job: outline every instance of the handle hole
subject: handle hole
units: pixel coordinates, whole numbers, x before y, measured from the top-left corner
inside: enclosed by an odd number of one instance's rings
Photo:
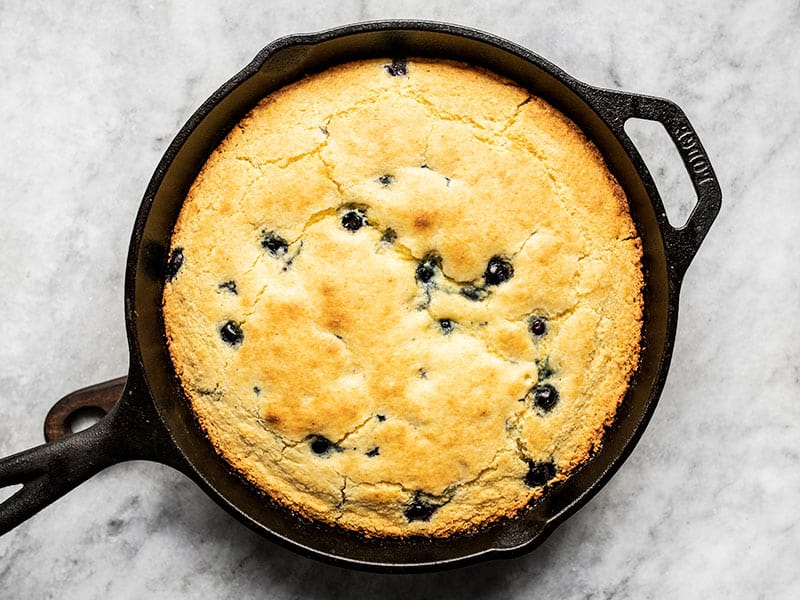
[[[66,419],[65,425],[73,434],[83,430],[87,429],[95,424],[103,418],[107,413],[102,408],[95,406],[83,406],[70,413]]]
[[[13,484],[8,486],[0,488],[0,504],[1,504],[10,498],[23,488],[23,484]]]
[[[636,118],[629,118],[623,127],[638,149],[652,176],[662,200],[668,221],[673,228],[679,228],[685,225],[697,201],[697,196],[682,159],[676,147],[661,123],[654,121]]]

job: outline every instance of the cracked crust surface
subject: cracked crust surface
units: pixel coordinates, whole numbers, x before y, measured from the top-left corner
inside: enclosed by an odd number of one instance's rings
[[[641,247],[622,191],[595,148],[572,122],[544,101],[486,71],[454,63],[409,59],[404,73],[393,76],[387,60],[350,63],[307,78],[266,97],[231,132],[210,157],[188,193],[174,232],[171,251],[183,257],[164,289],[164,320],[172,360],[199,421],[218,452],[251,482],[288,507],[308,517],[377,536],[451,535],[512,515],[583,463],[602,441],[603,428],[612,420],[638,360],[642,313]],[[484,275],[493,256],[514,267],[511,278],[491,286]],[[535,391],[546,383],[558,393],[554,407],[536,405]],[[343,215],[354,211],[362,218],[356,230],[344,227]],[[532,334],[533,318],[547,324],[543,335]],[[429,279],[417,270],[427,257],[432,265]]]

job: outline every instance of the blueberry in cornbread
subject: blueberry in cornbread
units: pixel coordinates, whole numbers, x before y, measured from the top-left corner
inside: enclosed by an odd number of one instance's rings
[[[271,231],[264,234],[261,241],[262,247],[274,256],[280,256],[287,253],[288,249],[288,245],[287,241],[273,231]]]
[[[243,333],[239,324],[232,321],[227,321],[220,329],[220,338],[227,344],[233,346],[239,345],[243,339]]]
[[[529,327],[532,335],[538,337],[542,336],[546,333],[547,327],[546,323],[546,319],[542,317],[537,317],[530,320],[530,325]]]
[[[342,226],[349,231],[355,232],[365,225],[365,218],[362,212],[357,210],[348,210],[342,215],[341,220]]]
[[[513,265],[508,260],[498,256],[495,256],[490,259],[484,274],[484,279],[488,285],[496,286],[508,280],[513,277],[514,271]]]
[[[535,386],[532,391],[533,402],[535,406],[546,412],[552,410],[558,401],[558,391],[554,386],[548,383]]]
[[[177,247],[172,250],[169,256],[167,264],[166,273],[167,280],[170,281],[176,277],[184,262],[183,248]]]

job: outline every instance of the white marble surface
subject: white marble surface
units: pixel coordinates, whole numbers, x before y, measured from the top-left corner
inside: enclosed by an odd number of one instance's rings
[[[129,463],[108,469],[0,540],[0,598],[348,597],[481,597],[528,598],[693,597],[794,598],[800,585],[800,333],[798,270],[800,255],[800,63],[800,5],[796,2],[513,2],[463,1],[405,0],[389,3],[342,0],[325,7],[311,1],[144,3],[56,3],[0,0],[0,456],[40,444],[42,419],[53,401],[75,388],[124,374],[128,363],[123,318],[123,274],[130,229],[146,183],[171,138],[195,108],[266,43],[282,35],[368,19],[392,17],[440,19],[482,28],[527,46],[589,83],[672,98],[686,110],[703,140],[724,187],[724,209],[686,278],[673,365],[658,410],[635,452],[606,488],[536,551],[521,558],[422,576],[381,576],[325,566],[281,549],[239,525],[183,476],[155,463]],[[673,161],[664,159],[663,196],[686,210],[690,200]]]

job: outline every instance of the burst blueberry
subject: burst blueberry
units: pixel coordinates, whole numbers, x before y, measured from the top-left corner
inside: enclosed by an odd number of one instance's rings
[[[243,340],[243,333],[240,325],[232,321],[227,321],[220,329],[220,335],[222,340],[226,343],[232,346],[238,346]]]
[[[538,377],[539,381],[543,381],[551,377],[555,373],[555,369],[551,365],[548,357],[541,360],[537,359],[535,361],[537,368]]]
[[[454,329],[454,322],[450,319],[439,319],[438,323],[441,330],[445,335],[449,335]]]
[[[339,452],[343,449],[335,443],[323,436],[314,434],[308,437],[309,446],[312,452],[318,455],[323,456],[330,454],[332,452]]]
[[[470,300],[476,302],[485,300],[488,297],[489,293],[487,290],[473,286],[467,286],[460,289],[460,294]]]
[[[437,269],[440,265],[440,259],[434,255],[428,255],[419,263],[416,269],[416,278],[423,284],[431,281],[435,275]]]
[[[534,387],[532,391],[533,401],[535,406],[547,412],[551,410],[557,403],[559,399],[559,395],[557,390],[552,384],[542,384]]]
[[[229,281],[219,284],[218,288],[226,290],[236,295],[238,294],[238,290],[234,281]]]
[[[405,60],[399,59],[394,59],[390,65],[383,65],[389,75],[394,77],[399,76],[403,76],[407,75],[407,65]]]
[[[489,261],[486,269],[484,273],[484,279],[487,285],[496,286],[512,278],[514,274],[514,269],[512,264],[506,259],[499,256],[494,256]]]
[[[383,233],[381,237],[381,242],[388,244],[392,244],[397,238],[397,233],[391,228],[387,228]]]
[[[172,281],[177,275],[184,261],[183,248],[178,247],[173,249],[168,259],[166,269],[166,275],[167,281]]]
[[[404,515],[409,522],[418,521],[429,521],[432,516],[439,507],[439,505],[433,503],[429,500],[422,496],[420,492],[416,492],[411,501],[404,510]]]
[[[541,337],[546,333],[547,329],[547,320],[543,317],[535,317],[530,319],[529,325],[529,329],[532,335],[536,337]]]
[[[352,232],[354,232],[362,228],[365,224],[365,218],[362,212],[357,210],[348,210],[341,216],[341,223],[344,228]]]
[[[232,346],[239,346],[244,338],[244,333],[242,333],[242,329],[238,324],[233,321],[229,321],[220,327],[219,334],[223,342]]]
[[[273,231],[264,233],[261,242],[262,247],[275,257],[285,255],[288,251],[288,242]]]
[[[523,482],[530,487],[540,487],[546,485],[555,476],[556,470],[555,466],[553,462],[541,462],[531,461],[528,464],[529,468]]]

